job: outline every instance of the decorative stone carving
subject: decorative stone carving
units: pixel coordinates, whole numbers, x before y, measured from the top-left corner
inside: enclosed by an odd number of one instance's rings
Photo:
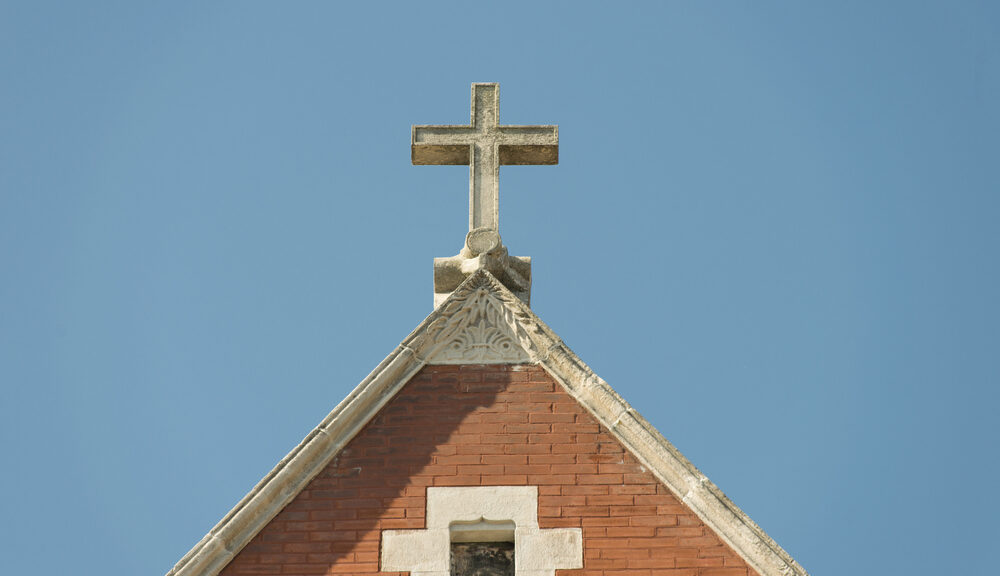
[[[462,298],[457,309],[437,326],[431,326],[435,333],[432,351],[426,356],[428,364],[511,364],[526,363],[532,361],[519,341],[527,334],[515,335],[516,325],[511,316],[510,308],[506,306],[485,286],[481,286]]]

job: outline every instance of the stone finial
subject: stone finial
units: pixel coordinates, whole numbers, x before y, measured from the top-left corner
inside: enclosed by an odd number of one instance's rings
[[[499,235],[499,165],[558,164],[558,127],[553,125],[524,126],[499,124],[499,85],[495,83],[477,83],[472,85],[470,125],[421,125],[412,127],[411,156],[413,165],[470,165],[470,206],[469,229],[463,249],[457,256],[435,259],[435,308],[469,275],[479,269],[486,269],[526,303],[530,305],[531,267],[530,257],[510,257]]]

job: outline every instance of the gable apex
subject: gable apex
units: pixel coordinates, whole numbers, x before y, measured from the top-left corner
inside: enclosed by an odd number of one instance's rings
[[[411,345],[419,357],[429,364],[514,364],[537,362],[537,354],[533,354],[532,342],[525,330],[525,323],[517,321],[516,316],[524,318],[534,315],[529,312],[527,317],[515,304],[528,308],[495,277],[481,268],[469,276],[438,308],[439,313],[423,334],[413,338]]]
[[[663,484],[762,576],[807,576],[806,571],[745,514],[630,405],[588,367],[521,300],[490,274],[482,269],[472,274],[437,308],[337,406],[334,410],[173,567],[167,576],[215,576],[267,525],[426,364],[534,364],[540,366],[646,467]]]

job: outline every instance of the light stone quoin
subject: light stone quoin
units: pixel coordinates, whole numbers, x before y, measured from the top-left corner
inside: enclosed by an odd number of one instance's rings
[[[531,268],[530,258],[509,256],[499,236],[499,166],[504,165],[550,165],[558,163],[558,127],[554,125],[499,125],[499,85],[495,83],[477,83],[472,85],[471,106],[471,120],[469,125],[418,125],[411,128],[411,158],[414,165],[469,165],[469,231],[463,248],[457,256],[435,259],[435,308],[469,275],[479,269],[487,269],[523,301],[530,305]]]

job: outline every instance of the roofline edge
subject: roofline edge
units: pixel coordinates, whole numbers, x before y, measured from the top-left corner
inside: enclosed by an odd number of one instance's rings
[[[612,388],[594,373],[533,311],[484,269],[471,275],[391,353],[314,429],[169,571],[166,576],[216,576],[249,541],[288,504],[423,366],[434,363],[434,355],[441,345],[437,338],[448,331],[447,322],[453,314],[462,310],[470,292],[486,286],[511,312],[502,316],[516,339],[533,362],[543,367],[665,485],[736,552],[762,576],[809,576],[805,570]]]
[[[427,363],[407,346],[407,341],[434,318],[433,312],[410,336],[387,357],[290,452],[260,481],[168,572],[166,576],[215,576],[234,558],[236,554],[308,484],[413,376]]]

